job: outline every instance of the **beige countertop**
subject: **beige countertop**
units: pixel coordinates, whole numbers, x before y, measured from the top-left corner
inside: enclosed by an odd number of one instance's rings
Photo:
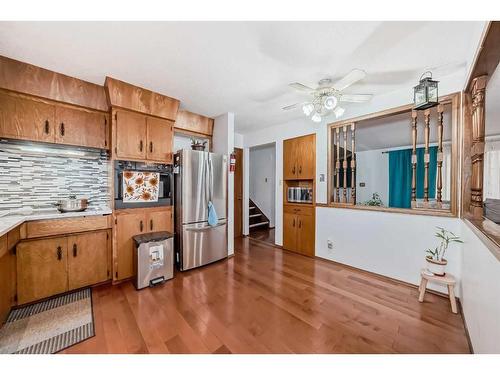
[[[27,221],[43,220],[50,219],[60,219],[76,217],[93,216],[97,216],[111,214],[112,212],[111,208],[103,207],[105,208],[94,209],[90,209],[85,211],[79,212],[75,212],[61,213],[56,210],[45,210],[37,212],[36,211],[31,215],[21,216],[23,215],[13,215],[7,216],[0,218],[0,236],[5,234],[19,225]]]

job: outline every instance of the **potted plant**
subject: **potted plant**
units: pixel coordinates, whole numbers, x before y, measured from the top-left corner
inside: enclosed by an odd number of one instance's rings
[[[373,192],[372,198],[364,203],[364,205],[369,206],[379,206],[379,207],[383,206],[383,203],[378,193],[376,191],[374,194]]]
[[[427,263],[427,270],[433,274],[439,276],[445,276],[445,268],[447,264],[447,260],[444,258],[446,251],[451,243],[463,243],[459,236],[457,236],[452,232],[445,229],[441,227],[437,227],[438,230],[435,234],[436,237],[440,239],[440,244],[434,249],[427,249],[426,253],[427,253],[426,259]]]

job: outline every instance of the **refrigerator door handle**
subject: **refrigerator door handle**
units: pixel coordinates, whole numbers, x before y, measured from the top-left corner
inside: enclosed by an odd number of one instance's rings
[[[222,226],[226,225],[226,222],[221,222],[214,226],[210,226],[210,225],[202,227],[194,228],[185,228],[186,231],[199,232],[205,231]]]

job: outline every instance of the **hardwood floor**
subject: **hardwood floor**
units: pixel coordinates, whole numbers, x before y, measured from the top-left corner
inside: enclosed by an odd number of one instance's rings
[[[92,290],[96,332],[95,337],[67,349],[63,353],[468,353],[469,350],[461,315],[451,314],[448,299],[428,293],[423,304],[418,303],[417,289],[400,283],[326,261],[296,255],[247,238],[237,238],[235,257],[185,273],[176,272],[175,278],[162,285],[137,292],[130,282],[114,286],[101,286]]]
[[[266,228],[262,229],[255,229],[250,232],[249,235],[251,238],[269,243],[272,245],[276,244],[275,243],[275,228]]]

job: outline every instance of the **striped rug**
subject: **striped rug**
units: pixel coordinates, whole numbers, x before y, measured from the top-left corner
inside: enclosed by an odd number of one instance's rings
[[[95,335],[93,318],[91,288],[81,290],[11,311],[4,326],[0,330],[0,353],[29,354],[48,354],[55,353]]]

